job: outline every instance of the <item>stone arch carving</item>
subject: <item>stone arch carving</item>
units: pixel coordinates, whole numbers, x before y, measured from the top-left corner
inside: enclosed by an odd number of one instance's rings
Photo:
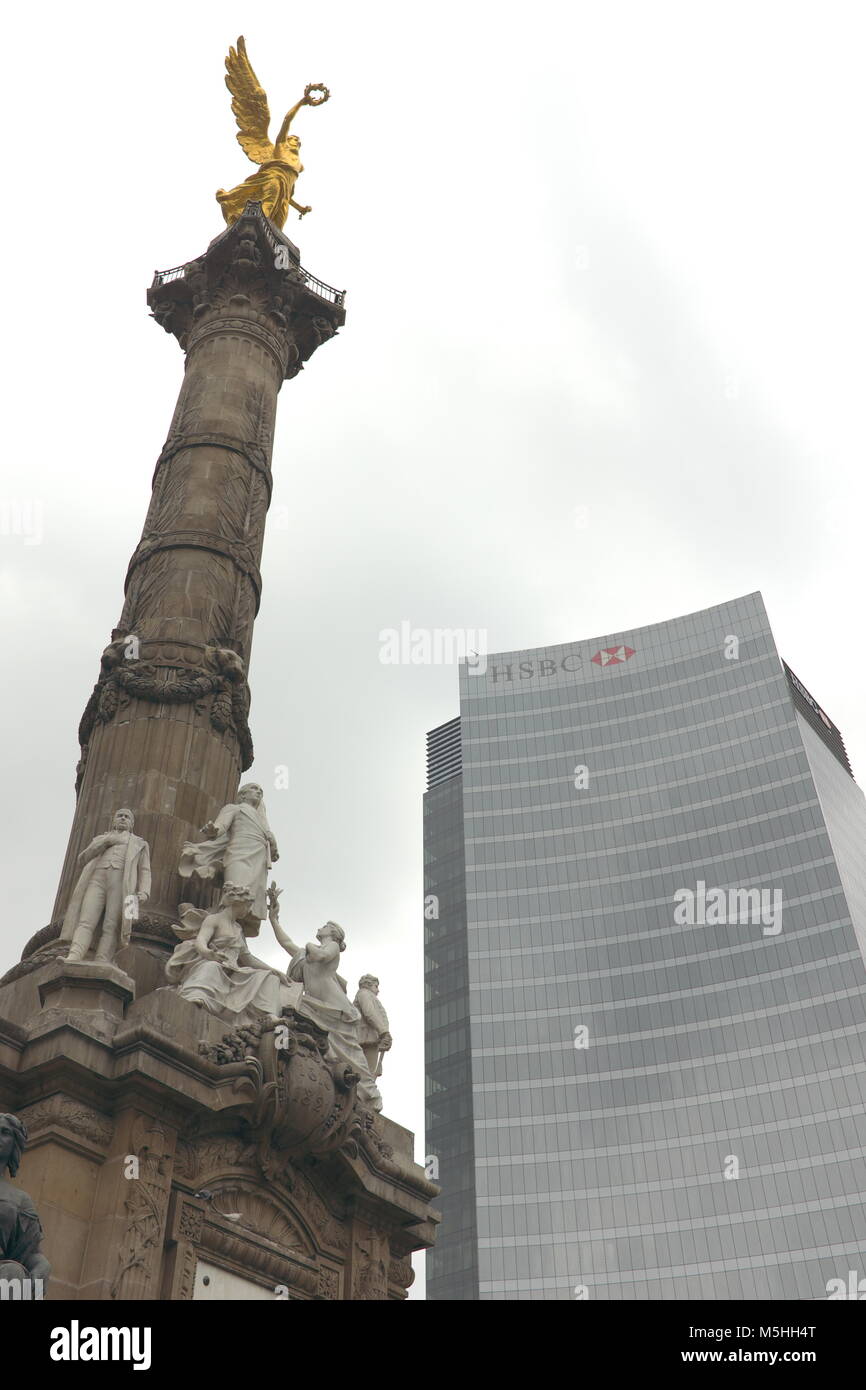
[[[242,1180],[234,1176],[210,1183],[208,1188],[214,1192],[214,1199],[210,1206],[216,1218],[228,1212],[239,1215],[240,1220],[231,1224],[231,1229],[252,1233],[288,1252],[298,1253],[311,1258],[315,1256],[314,1243],[298,1218],[284,1209],[284,1203],[245,1185]]]
[[[193,1243],[194,1253],[257,1283],[291,1291],[291,1296],[315,1297],[320,1286],[320,1270],[313,1239],[282,1197],[262,1192],[253,1179],[232,1175],[210,1180],[205,1190],[210,1194],[202,1212],[202,1220]]]

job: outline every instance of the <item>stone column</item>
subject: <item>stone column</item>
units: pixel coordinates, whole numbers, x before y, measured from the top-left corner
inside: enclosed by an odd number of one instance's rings
[[[94,835],[110,827],[111,813],[122,804],[135,811],[135,831],[150,844],[154,886],[139,931],[162,936],[175,916],[179,897],[210,902],[211,890],[176,875],[181,847],[235,795],[241,773],[252,763],[247,674],[254,622],[261,594],[260,562],[271,489],[271,461],[277,398],[281,386],[344,321],[343,297],[300,269],[296,248],[264,218],[258,204],[249,204],[243,218],[217,238],[198,261],[157,275],[147,297],[154,317],[186,350],[185,376],[169,433],[155,469],[152,497],[141,540],[129,563],[123,612],[102,657],[100,675],[81,722],[77,807],[52,919],[55,936],[76,878],[78,855]]]

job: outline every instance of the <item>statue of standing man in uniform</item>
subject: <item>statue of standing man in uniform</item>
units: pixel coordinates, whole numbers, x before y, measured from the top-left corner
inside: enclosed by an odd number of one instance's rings
[[[72,894],[64,920],[60,940],[71,942],[66,961],[82,962],[96,940],[94,960],[111,962],[119,949],[128,943],[133,922],[139,919],[139,906],[147,901],[151,886],[150,854],[147,842],[133,833],[134,817],[131,810],[124,808],[115,813],[111,831],[97,835],[78,857],[83,867]]]
[[[379,978],[368,973],[360,978],[354,1003],[361,1016],[359,1027],[359,1038],[371,1074],[376,1081],[382,1073],[382,1059],[384,1052],[390,1050],[392,1043],[387,1014],[379,999]]]
[[[179,874],[186,879],[194,874],[203,879],[212,879],[221,873],[222,881],[252,889],[252,902],[240,923],[246,935],[257,935],[261,921],[268,916],[267,895],[268,870],[279,857],[275,838],[269,827],[264,805],[262,788],[257,784],[248,783],[238,791],[237,802],[225,805],[215,819],[202,827],[200,833],[209,837],[199,845],[188,841],[184,846],[179,866]]]

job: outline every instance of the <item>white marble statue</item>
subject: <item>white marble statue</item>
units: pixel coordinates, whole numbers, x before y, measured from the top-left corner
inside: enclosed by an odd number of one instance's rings
[[[303,984],[303,993],[296,1009],[328,1033],[330,1059],[344,1064],[360,1076],[357,1093],[361,1100],[375,1110],[382,1110],[382,1100],[360,1043],[359,1030],[361,1014],[348,999],[346,982],[337,972],[341,954],[346,948],[345,933],[339,925],[329,921],[317,931],[317,940],[301,948],[285,933],[279,922],[279,891],[273,883],[268,894],[269,916],[277,941],[291,957],[288,979]]]
[[[258,934],[258,924],[267,917],[267,878],[269,867],[279,858],[275,839],[268,824],[261,786],[251,783],[239,789],[237,802],[224,806],[215,819],[202,827],[200,833],[209,838],[198,844],[188,842],[184,845],[179,866],[179,874],[186,879],[194,874],[203,879],[209,879],[221,872],[223,881],[248,887],[252,890],[250,905],[243,923],[248,934]]]
[[[139,919],[139,907],[147,901],[151,886],[150,856],[147,841],[133,834],[134,820],[133,812],[125,808],[114,813],[112,830],[96,836],[78,857],[83,867],[72,894],[62,927],[60,939],[71,943],[66,959],[73,962],[83,960],[96,940],[94,960],[111,962],[119,949],[128,943],[133,922]]]
[[[181,925],[173,928],[182,940],[165,966],[166,976],[181,996],[228,1022],[238,1025],[260,1014],[277,1017],[285,1004],[298,1004],[299,990],[291,986],[284,975],[250,955],[241,922],[249,910],[253,895],[248,886],[227,882],[224,886],[219,909],[200,910],[189,904],[180,904]]]
[[[371,1075],[376,1079],[382,1074],[382,1059],[384,1052],[390,1049],[393,1041],[390,1033],[388,1016],[378,997],[379,991],[379,979],[368,973],[360,978],[354,1003],[360,1014],[359,1039],[366,1058]]]

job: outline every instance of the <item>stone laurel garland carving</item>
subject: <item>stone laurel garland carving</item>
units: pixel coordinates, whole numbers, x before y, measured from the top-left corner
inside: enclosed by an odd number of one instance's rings
[[[179,1135],[177,1140],[174,1163],[174,1177],[186,1181],[193,1182],[199,1170],[199,1160],[195,1145],[193,1141]]]
[[[362,1146],[383,1166],[387,1164],[392,1171],[400,1166],[393,1162],[394,1154],[393,1146],[387,1143],[378,1131],[376,1124],[376,1118],[373,1112],[366,1112],[364,1119],[364,1123],[361,1135]]]
[[[212,532],[196,531],[175,531],[164,539],[166,545],[150,541],[139,545],[127,574],[124,605],[115,631],[128,633],[145,632],[152,621],[173,607],[172,588],[176,580],[176,570],[173,548],[202,549],[208,553],[210,578],[202,619],[214,645],[233,648],[243,656],[250,646],[250,634],[235,631],[231,621],[234,587],[237,580],[242,579],[250,594],[252,609],[256,613],[262,582],[252,546],[245,542],[234,542]]]
[[[414,1166],[400,1161],[391,1145],[385,1141],[379,1131],[379,1118],[371,1112],[365,1112],[362,1125],[357,1134],[359,1148],[365,1151],[373,1166],[390,1177],[399,1181],[426,1199],[431,1200],[439,1195],[440,1188],[415,1171]]]
[[[402,1258],[396,1259],[392,1258],[389,1265],[388,1274],[389,1282],[407,1290],[414,1283],[415,1273],[410,1258]]]
[[[237,1028],[224,1034],[220,1042],[211,1044],[204,1042],[199,1043],[199,1053],[215,1064],[222,1065],[243,1061],[248,1057],[257,1057],[263,1030],[263,1023],[255,1022]]]
[[[317,1298],[323,1300],[336,1301],[340,1300],[340,1271],[327,1266],[321,1266],[319,1270],[319,1278]]]
[[[258,450],[262,455],[261,443],[270,438],[272,419],[265,392],[260,385],[250,384],[247,389],[242,406],[243,420],[247,434],[251,439],[259,441]],[[265,475],[270,482],[270,469]]]
[[[204,381],[198,376],[184,377],[163,453],[174,439],[189,435],[194,436],[202,433],[202,412],[207,393]],[[154,480],[161,464],[164,460],[161,455],[154,472]]]
[[[160,678],[161,668],[151,661],[126,660],[125,651],[129,639],[122,637],[111,642],[102,655],[100,676],[89,699],[79,726],[78,736],[83,755],[76,787],[78,792],[83,776],[84,755],[96,723],[109,723],[117,711],[123,697],[164,704],[193,704],[211,695],[210,720],[212,727],[221,733],[232,729],[240,746],[242,770],[246,770],[253,762],[253,745],[248,723],[249,695],[243,664],[237,654],[226,648],[211,647],[204,650],[217,671],[209,671],[202,667],[193,667],[169,684]]]
[[[372,1231],[355,1239],[355,1267],[354,1298],[361,1301],[383,1300],[388,1298],[388,1265],[390,1258],[387,1238]]]
[[[118,1267],[110,1291],[111,1298],[158,1296],[149,1286],[159,1261],[170,1192],[173,1146],[162,1126],[156,1121],[139,1116],[133,1125],[132,1146],[139,1163],[139,1177],[128,1181],[128,1195],[124,1203],[128,1219],[118,1254]]]
[[[182,1266],[176,1289],[176,1295],[179,1300],[192,1301],[194,1293],[195,1275],[197,1262],[195,1250],[192,1245],[187,1245],[183,1250],[181,1257]]]
[[[177,936],[173,928],[172,919],[169,914],[157,913],[140,913],[138,920],[132,925],[132,939],[135,944],[141,945],[148,940],[154,940],[167,946],[173,950],[177,943]],[[164,956],[160,953],[157,958],[164,961]],[[165,1027],[164,1022],[161,1027]]]
[[[173,558],[169,551],[163,550],[152,555],[147,564],[137,566],[126,580],[124,604],[116,631],[122,633],[141,631],[150,616],[166,611],[169,588],[173,578]]]
[[[201,1238],[204,1216],[202,1209],[189,1203],[182,1203],[177,1229],[177,1240],[189,1241],[193,1244],[197,1244]]]
[[[238,642],[244,644],[243,650],[248,651],[250,647],[254,623],[257,611],[257,595],[253,586],[243,580],[243,576],[238,573],[232,596],[230,613],[225,631],[229,631],[236,635]],[[215,625],[213,630],[220,631]]]
[[[165,511],[167,515],[174,515],[180,509],[176,506],[177,498],[165,499],[160,492],[156,484],[169,475],[163,472],[164,465],[181,452],[198,447],[215,447],[225,449],[242,457],[264,480],[268,498],[272,492],[273,480],[265,449],[258,440],[261,429],[262,410],[254,410],[248,414],[255,433],[254,439],[243,439],[222,433],[205,432],[184,433],[186,420],[172,430],[163,447],[156,464],[153,477],[156,505],[154,510]],[[149,513],[144,531],[145,536],[159,530],[156,517]],[[173,474],[171,487],[183,487],[183,475]],[[170,508],[164,505],[167,500],[172,501]]]
[[[175,549],[202,549],[228,561],[251,582],[256,593],[256,605],[258,609],[262,587],[261,573],[250,542],[235,539],[217,532],[188,528],[168,530],[143,538],[130,560],[127,573],[127,583],[130,583],[137,570],[146,563],[149,567],[155,558],[167,551]],[[238,501],[245,505],[247,488],[244,475],[239,473],[224,481],[226,509],[237,509]],[[238,484],[233,498],[229,486],[231,482]]]
[[[22,963],[31,956],[49,947],[57,947],[58,950],[64,948],[55,941],[61,925],[59,922],[52,922],[38,931],[29,939],[22,952]],[[44,963],[44,957],[39,963]]]
[[[255,562],[253,546],[248,538],[249,531],[241,539],[230,534],[226,523],[229,518],[243,517],[248,507],[250,487],[252,477],[249,467],[234,454],[228,451],[227,465],[222,471],[220,481],[221,512],[226,533],[218,543],[224,553],[228,552],[247,578],[252,578],[260,591],[261,587],[260,571]],[[205,543],[210,542],[210,536],[206,534]]]
[[[47,1127],[54,1125],[85,1139],[99,1148],[106,1149],[110,1144],[114,1131],[114,1125],[109,1119],[88,1106],[62,1095],[55,1095],[37,1102],[20,1113],[27,1126],[31,1142]]]
[[[177,1174],[190,1181],[207,1181],[214,1175],[222,1175],[232,1169],[246,1170],[251,1173],[255,1171],[256,1147],[247,1140],[234,1135],[223,1135],[188,1144],[182,1151],[182,1165]]]
[[[293,1204],[316,1235],[316,1240],[323,1246],[344,1253],[349,1249],[349,1238],[347,1229],[342,1220],[332,1214],[311,1182],[298,1168],[292,1165],[292,1200]]]
[[[21,961],[7,972],[0,980],[0,985],[9,984],[39,968],[68,951],[68,944],[59,939],[62,924],[58,921],[47,926],[35,934],[24,947]],[[173,919],[169,914],[142,913],[132,929],[132,939],[135,944],[142,945],[147,949],[146,942],[160,941],[173,950],[178,941],[172,925]]]
[[[24,948],[25,954],[20,962],[11,968],[0,980],[0,987],[10,984],[32,972],[58,956],[67,952],[69,944],[59,941],[60,924],[54,924],[41,929]]]

